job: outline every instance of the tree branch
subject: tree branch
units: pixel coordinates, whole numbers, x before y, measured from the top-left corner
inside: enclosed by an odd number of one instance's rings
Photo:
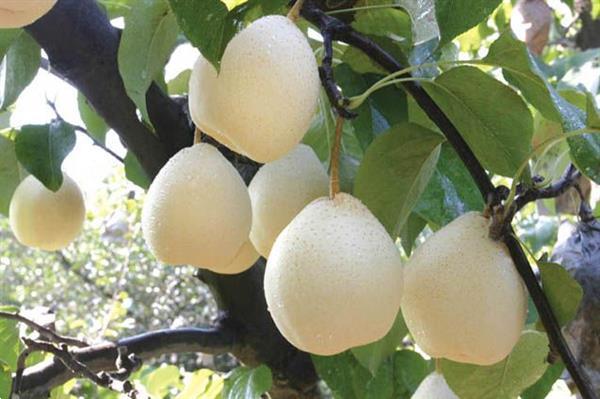
[[[147,94],[147,104],[156,133],[147,128],[138,118],[135,105],[128,97],[118,69],[117,55],[120,39],[120,31],[111,25],[106,15],[94,0],[59,0],[50,12],[26,29],[45,51],[48,56],[51,71],[75,86],[88,100],[101,117],[118,133],[126,145],[135,155],[151,178],[155,176],[167,160],[177,151],[190,143],[193,132],[184,109],[168,97],[155,85],[151,86]]]
[[[503,240],[506,245],[518,271],[525,283],[538,311],[541,320],[547,332],[551,344],[560,355],[583,397],[587,399],[595,399],[596,396],[591,387],[584,372],[580,368],[565,341],[556,318],[544,293],[536,278],[524,252],[514,235],[514,231],[510,228],[507,234],[503,235]],[[493,198],[497,193],[487,173],[457,129],[439,107],[421,86],[415,82],[405,82],[401,85],[411,95],[426,114],[444,134],[467,168],[475,181],[484,199]],[[373,41],[355,31],[349,25],[330,33],[334,39],[342,41],[359,49],[389,72],[397,72],[405,67]],[[330,27],[339,23],[333,21],[334,17],[327,15],[317,7],[313,0],[307,0],[301,15],[321,29]],[[410,73],[405,75],[410,78]]]
[[[119,356],[119,348],[125,347],[127,352],[144,361],[159,357],[166,354],[177,353],[200,353],[218,354],[232,351],[239,343],[235,332],[227,328],[202,329],[198,328],[183,328],[170,330],[160,330],[122,339],[114,343],[107,343],[71,350],[70,354],[87,368],[96,373],[102,371],[117,371],[117,360]],[[61,360],[54,358],[25,369],[21,383],[21,399],[31,399],[43,397],[53,388],[66,382],[74,377],[73,372],[66,367]]]
[[[581,174],[572,163],[570,164],[563,175],[559,180],[547,187],[541,189],[534,187],[526,189],[515,199],[516,211],[520,210],[529,203],[540,199],[553,198],[557,197],[566,192],[570,188],[574,186]]]
[[[16,321],[24,324],[31,328],[45,338],[52,342],[59,343],[63,343],[74,346],[79,347],[87,347],[88,345],[86,342],[73,338],[59,335],[50,329],[43,326],[17,313],[13,313],[0,311],[0,318],[2,318]]]

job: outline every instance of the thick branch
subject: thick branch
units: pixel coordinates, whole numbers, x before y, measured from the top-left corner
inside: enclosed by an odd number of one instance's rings
[[[210,329],[192,328],[184,328],[171,330],[160,330],[122,339],[115,343],[107,343],[74,350],[70,352],[76,360],[82,363],[93,372],[108,371],[118,371],[116,365],[120,347],[125,347],[128,353],[134,355],[144,361],[159,357],[166,354],[177,353],[200,353],[218,354],[232,351],[237,344],[235,333],[231,329],[221,328]],[[64,383],[74,377],[73,373],[58,359],[54,358],[26,369],[21,382],[21,399],[45,397],[51,389]]]
[[[48,55],[51,69],[61,76],[84,94],[94,108],[120,136],[126,145],[136,156],[148,174],[152,177],[158,172],[171,155],[191,141],[192,131],[186,115],[181,106],[170,99],[155,85],[150,86],[147,96],[148,107],[156,134],[149,130],[138,118],[135,105],[127,96],[118,68],[117,54],[120,40],[120,32],[110,24],[105,14],[94,0],[59,0],[49,13],[27,28],[27,30]]]
[[[548,334],[551,344],[560,355],[583,397],[591,399],[596,398],[584,373],[579,367],[564,339],[559,325],[526,257],[511,228],[503,238],[518,271],[524,281],[537,309],[541,320]],[[422,87],[418,83],[407,82],[402,84],[405,90],[411,95],[427,115],[438,127],[446,137],[461,159],[474,179],[484,199],[495,196],[495,189],[485,170],[453,124]],[[333,38],[347,43],[361,50],[389,72],[397,72],[405,67],[374,42],[355,31],[351,27],[347,26],[333,33]],[[307,0],[302,15],[320,28],[331,26],[335,18],[327,15],[316,6],[313,0]]]

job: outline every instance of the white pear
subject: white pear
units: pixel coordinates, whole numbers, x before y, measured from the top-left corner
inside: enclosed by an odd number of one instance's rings
[[[67,175],[63,175],[63,183],[58,191],[54,192],[48,189],[32,175],[28,175],[18,186],[12,197],[9,210],[9,219],[11,228],[17,239],[24,245],[49,251],[59,250],[69,245],[80,234],[85,218],[85,207],[83,195],[77,184]]]
[[[437,372],[433,372],[426,377],[421,383],[418,388],[412,396],[411,399],[459,399],[457,395],[452,391],[446,382],[442,374]]]
[[[220,72],[218,76],[213,66],[200,56],[190,77],[189,98],[190,115],[198,127],[233,150],[243,154],[258,162],[266,163],[280,158],[296,146],[309,128],[317,103],[320,87],[317,64],[311,48],[304,34],[287,17],[275,15],[260,18],[236,35],[228,44],[222,58]]]
[[[0,0],[0,29],[15,28],[19,28],[31,24],[44,15],[54,6],[57,0]]]
[[[437,232],[416,250],[405,267],[405,281],[402,311],[410,332],[421,349],[434,358],[442,357],[459,362],[486,365],[497,363],[509,354],[519,339],[523,328],[527,309],[527,296],[521,279],[504,244],[488,237],[489,221],[479,213],[472,212],[461,216]]]
[[[247,270],[254,265],[260,256],[250,241],[246,241],[238,251],[235,257],[228,265],[224,267],[219,267],[212,270],[216,272],[222,274],[238,274],[243,272]]]
[[[216,148],[208,144],[200,143],[181,150],[168,161],[155,178],[148,192],[142,212],[142,228],[145,239],[152,253],[162,262],[173,265],[188,264],[217,271],[228,266],[248,239],[252,218],[250,201],[247,189],[241,177],[235,169]]]
[[[264,165],[254,177],[249,186],[249,191],[252,205],[253,217],[250,239],[258,251],[263,257],[268,258],[272,245],[279,234],[304,207],[317,198],[327,195],[328,191],[328,175],[313,150],[307,145],[301,144],[282,158]]]
[[[367,344],[383,337],[390,329],[398,313],[402,292],[402,267],[399,253],[394,243],[382,225],[360,201],[350,195],[341,193],[332,200],[328,198],[317,199],[300,212],[283,231],[276,240],[267,263],[264,286],[268,307],[278,329],[288,341],[301,350],[320,355],[334,355],[355,346]]]

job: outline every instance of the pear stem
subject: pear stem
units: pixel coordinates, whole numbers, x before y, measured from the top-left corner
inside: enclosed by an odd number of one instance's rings
[[[330,160],[330,197],[331,199],[335,198],[335,195],[340,192],[339,168],[340,154],[341,142],[344,122],[345,120],[342,116],[338,116],[336,121],[336,125],[334,141],[331,151]]]
[[[440,374],[442,374],[441,361],[441,359],[440,358],[436,358],[434,361],[435,365],[435,371]]]
[[[202,133],[200,129],[196,128],[194,134],[194,139],[193,143],[196,144],[201,143],[202,139]]]
[[[287,18],[291,20],[292,22],[296,22],[300,17],[301,10],[305,0],[296,0],[295,4],[294,4],[290,10],[287,15]]]

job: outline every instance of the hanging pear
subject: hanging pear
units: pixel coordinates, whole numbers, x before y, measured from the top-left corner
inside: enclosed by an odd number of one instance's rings
[[[527,297],[524,286],[505,245],[488,237],[489,220],[476,212],[470,212],[459,217],[438,231],[414,251],[405,268],[405,281],[402,311],[407,325],[418,346],[433,358],[446,358],[458,362],[482,365],[490,365],[505,359],[519,339],[523,328],[527,309]]]
[[[347,194],[339,193],[333,199],[321,198],[314,201],[301,211],[283,231],[276,240],[267,263],[264,286],[268,308],[279,330],[288,341],[301,350],[320,355],[332,355],[356,346],[363,345],[380,339],[389,331],[398,313],[402,291],[402,269],[399,252],[383,226],[359,200]]]
[[[304,207],[317,198],[327,195],[328,191],[328,176],[323,166],[312,149],[308,145],[300,144],[281,159],[271,162],[262,166],[249,185],[249,191],[252,205],[253,217],[250,239],[258,251],[263,257],[268,258],[272,245],[279,234]]]
[[[309,127],[316,108],[320,89],[320,83],[317,64],[311,48],[305,36],[292,21],[283,16],[273,15],[260,18],[239,33],[228,43],[222,58],[218,75],[212,65],[201,56],[195,65],[190,79],[189,94],[190,113],[197,127],[233,150],[261,163],[273,161],[280,158],[290,151],[299,143]]]
[[[71,177],[64,173],[62,186],[55,192],[48,189],[34,176],[30,175],[21,182],[14,193],[9,208],[9,219],[11,228],[18,241],[27,246],[50,251],[54,251],[62,249],[69,245],[81,232],[85,217],[85,207],[84,200],[81,190]]]
[[[181,150],[169,160],[157,175],[148,191],[142,214],[142,226],[144,237],[152,253],[162,262],[173,265],[188,264],[217,271],[221,268],[226,268],[234,259],[248,238],[252,220],[250,200],[247,189],[241,177],[235,169],[216,148],[209,144],[200,143]]]

